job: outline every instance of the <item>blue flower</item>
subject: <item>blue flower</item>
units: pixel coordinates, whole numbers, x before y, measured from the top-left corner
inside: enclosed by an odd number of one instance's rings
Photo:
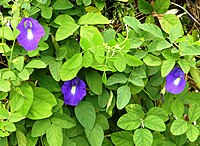
[[[177,94],[181,93],[184,89],[186,85],[185,76],[184,72],[183,71],[180,67],[177,67],[173,69],[166,77],[166,82],[165,89],[169,92],[173,94]]]
[[[45,33],[44,30],[44,29],[38,22],[38,21],[32,18],[22,18],[21,22],[18,24],[17,29],[20,30],[20,33],[17,38],[18,42],[23,46],[25,50],[30,51],[35,50],[38,46],[39,40],[40,42],[41,37],[43,37]]]
[[[62,84],[62,89],[61,89],[64,96],[64,103],[69,105],[74,106],[78,105],[78,104],[83,98],[86,94],[86,85],[84,81],[77,77],[74,78],[74,79],[64,82],[63,86]]]

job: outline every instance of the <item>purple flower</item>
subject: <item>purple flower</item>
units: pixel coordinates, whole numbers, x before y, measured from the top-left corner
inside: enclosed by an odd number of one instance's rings
[[[74,79],[64,82],[64,84],[62,86],[62,92],[64,96],[64,103],[69,105],[74,106],[78,105],[78,104],[83,98],[86,94],[86,85],[84,81],[77,77],[74,78]]]
[[[22,18],[21,22],[18,24],[17,29],[20,30],[20,33],[17,38],[18,42],[28,51],[31,51],[36,49],[41,38],[42,37],[44,36],[45,32],[44,33],[44,29],[38,22],[38,21],[32,18]]]
[[[167,91],[173,94],[177,94],[181,93],[184,89],[186,85],[185,76],[184,72],[183,71],[180,67],[178,67],[174,68],[167,76],[166,79],[166,83],[165,87]]]

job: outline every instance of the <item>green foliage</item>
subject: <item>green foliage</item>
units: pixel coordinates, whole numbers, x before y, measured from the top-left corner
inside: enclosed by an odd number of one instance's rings
[[[145,129],[137,129],[134,134],[134,137],[133,138],[136,145],[141,146],[147,146],[152,144],[153,140],[153,138],[152,134],[149,130]]]
[[[169,0],[157,0],[153,1],[141,0],[136,1],[130,0],[118,0],[114,1],[98,0],[40,0],[12,1],[0,1],[1,8],[0,21],[0,120],[0,146],[34,146],[38,145],[51,146],[134,146],[176,146],[199,145],[200,123],[200,92],[199,57],[200,53],[199,32],[197,21],[187,16],[188,12],[194,17],[198,15],[189,10],[197,10],[198,3],[190,4],[182,2],[178,4]],[[25,50],[16,37],[21,33],[17,27],[23,17],[31,17],[37,20],[45,30],[45,35],[41,38],[37,48],[32,51]],[[63,82],[71,80],[77,76],[86,83],[86,95],[75,107],[66,104],[62,90]],[[184,79],[188,82],[183,92],[176,94],[168,93],[165,89],[165,77],[178,65],[186,75]],[[74,92],[71,88],[67,92],[75,98],[79,88],[73,86]],[[187,13],[186,8],[190,8]]]
[[[78,120],[84,128],[91,129],[93,128],[95,123],[96,117],[96,115],[95,110],[92,104],[91,103],[86,101],[82,101],[77,107],[76,105],[75,112],[76,116]]]

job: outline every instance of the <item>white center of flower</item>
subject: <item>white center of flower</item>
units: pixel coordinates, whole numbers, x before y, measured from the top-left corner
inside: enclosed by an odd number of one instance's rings
[[[176,84],[176,87],[179,83],[181,79],[180,77],[178,78],[173,82],[175,86]]]
[[[28,40],[32,40],[33,38],[33,34],[30,28],[29,30],[28,28],[27,32],[27,36]]]
[[[72,86],[71,91],[72,94],[74,95],[76,91],[76,86]]]

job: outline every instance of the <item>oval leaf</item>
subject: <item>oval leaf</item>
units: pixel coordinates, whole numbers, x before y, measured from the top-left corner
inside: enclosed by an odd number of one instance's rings
[[[75,107],[75,114],[78,120],[81,124],[84,127],[88,129],[92,129],[94,126],[96,118],[96,115],[95,110],[93,106],[90,102],[85,101],[81,101],[78,105],[78,106]]]
[[[130,88],[126,85],[124,86],[122,86],[117,89],[117,108],[119,109],[123,109],[129,102],[131,97],[131,93]]]

